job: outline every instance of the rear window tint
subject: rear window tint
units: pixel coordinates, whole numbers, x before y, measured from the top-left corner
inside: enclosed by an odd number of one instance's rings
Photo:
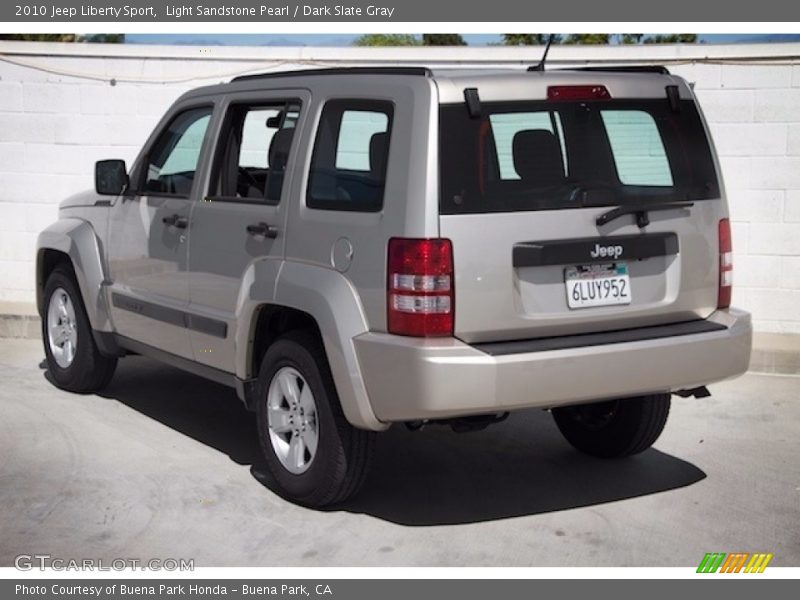
[[[700,200],[719,197],[719,189],[713,160],[702,122],[693,101],[681,101],[676,113],[665,100],[607,100],[600,101],[483,103],[481,118],[471,118],[464,104],[443,105],[440,110],[440,211],[445,214],[547,210],[588,206],[613,206],[632,203]]]
[[[309,172],[306,203],[309,208],[344,211],[377,212],[382,209],[391,134],[393,106],[390,102],[375,100],[330,100],[323,108],[317,133]]]
[[[663,142],[653,117],[645,111],[635,110],[601,110],[600,112],[610,144],[619,180],[623,185],[672,186],[673,181]]]
[[[490,115],[491,128],[496,147],[500,178],[506,180],[513,179],[517,180],[521,178],[514,165],[513,156],[513,139],[517,132],[524,130],[545,130],[552,133],[560,131],[560,120],[557,114],[552,120],[548,112],[542,111],[538,112],[525,112]],[[565,170],[567,169],[566,160],[566,151],[561,141],[560,149]],[[563,140],[563,136],[559,136],[559,140]]]
[[[342,116],[336,155],[335,165],[336,169],[366,172],[370,170],[370,157],[369,150],[371,140],[375,134],[384,133],[388,130],[388,115],[382,112],[362,110],[346,110]]]

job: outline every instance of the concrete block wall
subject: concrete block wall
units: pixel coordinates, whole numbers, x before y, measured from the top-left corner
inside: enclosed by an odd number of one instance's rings
[[[0,302],[34,302],[34,250],[37,233],[56,217],[57,203],[69,194],[91,187],[94,161],[103,158],[122,158],[130,162],[169,104],[184,91],[202,84],[221,82],[241,73],[321,66],[423,64],[434,66],[520,66],[537,63],[541,48],[230,48],[212,48],[0,42],[0,298]],[[548,62],[554,66],[646,63],[663,64],[693,83],[712,131],[725,178],[733,222],[735,261],[735,304],[753,311],[756,329],[765,332],[800,333],[800,61],[800,43],[726,46],[553,47]]]
[[[800,66],[788,63],[773,65],[722,64],[705,66],[719,71],[719,77],[696,78],[696,92],[708,119],[725,178],[734,232],[735,274],[734,303],[753,311],[757,331],[800,334],[800,157]],[[681,67],[674,67],[673,72],[692,78],[691,68],[684,74]]]

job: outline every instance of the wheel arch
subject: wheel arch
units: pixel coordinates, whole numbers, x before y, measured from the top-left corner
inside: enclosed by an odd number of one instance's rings
[[[44,316],[44,287],[48,277],[56,267],[62,264],[68,264],[71,268],[93,331],[112,332],[108,309],[102,291],[105,275],[99,241],[91,224],[84,220],[73,218],[66,218],[58,221],[40,233],[37,243],[36,272],[36,294],[37,310],[40,316]]]
[[[291,331],[298,330],[304,330],[311,331],[321,343],[321,333],[318,324],[312,315],[298,309],[274,304],[262,304],[257,307],[253,317],[252,338],[248,360],[249,373],[253,376],[257,374],[264,356],[271,345],[281,336]]]
[[[246,303],[247,309],[239,312],[251,315],[239,324],[240,342],[237,346],[237,375],[243,379],[252,379],[257,375],[261,360],[272,342],[285,333],[294,329],[305,329],[313,331],[323,346],[343,411],[348,421],[356,427],[377,431],[384,430],[389,426],[376,418],[370,404],[353,343],[353,338],[369,330],[356,289],[342,274],[322,267],[302,263],[284,262],[280,268],[272,297],[267,300],[250,297]]]
[[[45,310],[44,303],[44,287],[50,275],[58,266],[63,265],[67,266],[74,272],[72,261],[67,253],[53,248],[46,247],[38,249],[36,263],[36,296],[37,312],[42,316]]]

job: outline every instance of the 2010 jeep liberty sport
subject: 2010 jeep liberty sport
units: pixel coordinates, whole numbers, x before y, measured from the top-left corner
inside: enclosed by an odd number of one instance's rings
[[[334,69],[249,76],[184,94],[167,113],[130,169],[116,159],[96,164],[96,189],[63,201],[59,219],[38,240],[38,303],[49,370],[58,387],[77,392],[97,391],[109,382],[119,357],[134,353],[150,356],[235,388],[247,407],[256,412],[261,445],[277,487],[286,497],[313,507],[339,502],[356,493],[368,472],[375,434],[394,424],[448,423],[459,431],[483,428],[516,409],[549,408],[566,439],[579,450],[600,457],[624,457],[650,448],[666,424],[671,394],[707,396],[705,385],[744,373],[752,344],[749,314],[729,307],[732,277],[731,235],[724,190],[712,143],[689,84],[661,68],[530,71],[448,71],[406,67]]]

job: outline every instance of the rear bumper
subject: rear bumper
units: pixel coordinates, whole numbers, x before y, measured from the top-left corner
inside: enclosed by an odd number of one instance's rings
[[[366,333],[355,338],[354,343],[366,388],[375,416],[384,422],[432,419],[508,411],[533,407],[546,408],[612,398],[689,389],[740,375],[747,370],[750,358],[752,331],[749,312],[732,309],[714,312],[707,321],[725,327],[711,331],[593,345],[515,353],[488,353],[453,338],[435,339],[412,338],[378,333]]]

